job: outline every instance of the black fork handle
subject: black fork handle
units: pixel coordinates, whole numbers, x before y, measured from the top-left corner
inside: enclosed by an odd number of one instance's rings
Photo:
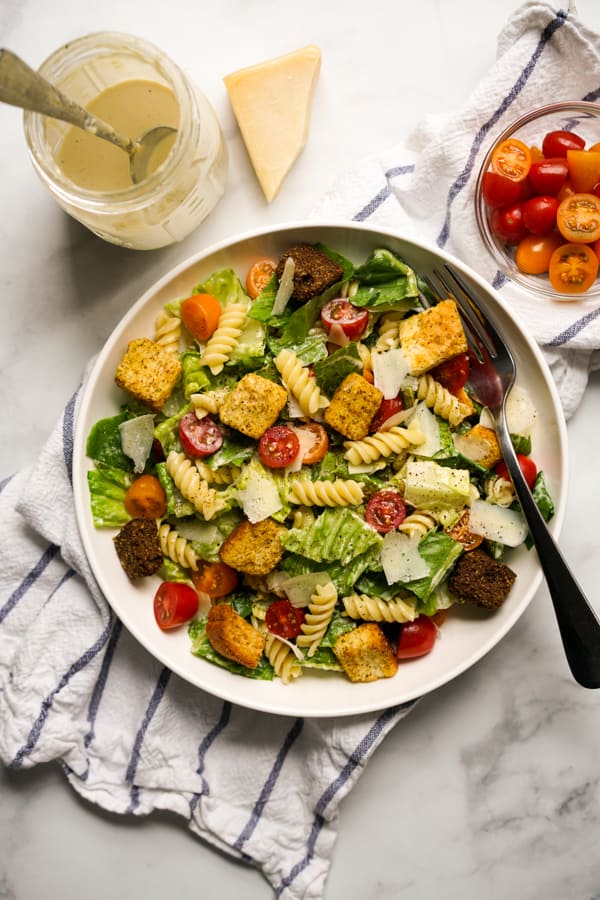
[[[600,621],[591,607],[554,541],[525,481],[507,430],[502,423],[498,423],[498,435],[500,446],[542,567],[548,586],[568,664],[576,682],[587,688],[600,688]]]

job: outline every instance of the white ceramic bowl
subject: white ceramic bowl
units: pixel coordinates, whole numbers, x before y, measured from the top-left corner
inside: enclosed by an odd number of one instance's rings
[[[73,476],[76,512],[83,543],[96,579],[118,617],[149,653],[187,681],[219,697],[250,708],[294,716],[342,716],[383,709],[418,697],[442,686],[477,662],[507,634],[530,602],[543,577],[535,554],[522,547],[511,553],[510,564],[519,576],[504,606],[492,614],[455,606],[446,620],[434,651],[425,657],[401,663],[396,677],[367,684],[351,684],[341,673],[306,673],[291,685],[239,677],[192,655],[186,628],[171,633],[159,631],[153,617],[152,600],[159,578],[143,579],[141,584],[131,582],[122,570],[113,546],[114,531],[95,530],[92,520],[86,474],[91,465],[85,454],[86,439],[92,425],[100,418],[116,414],[123,396],[114,383],[114,371],[130,339],[153,335],[155,317],[166,301],[189,295],[191,288],[219,268],[232,266],[243,280],[250,265],[261,256],[277,258],[284,249],[300,241],[322,242],[358,263],[364,261],[374,247],[387,246],[400,255],[417,273],[450,261],[468,280],[487,291],[489,306],[509,340],[518,366],[519,382],[526,386],[540,416],[534,439],[534,459],[546,474],[557,509],[550,529],[557,535],[565,512],[567,455],[565,423],[550,374],[534,340],[522,331],[500,298],[476,274],[449,255],[392,231],[355,224],[326,223],[305,225],[293,223],[242,235],[202,251],[167,274],[135,303],[115,329],[98,358],[81,397],[75,437]]]

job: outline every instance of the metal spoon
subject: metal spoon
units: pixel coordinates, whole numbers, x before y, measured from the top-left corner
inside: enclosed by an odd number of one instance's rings
[[[141,182],[149,173],[150,161],[159,144],[176,133],[176,129],[169,126],[156,126],[145,132],[136,140],[127,137],[67,97],[49,82],[31,68],[19,57],[7,49],[0,49],[0,101],[70,123],[93,135],[110,142],[129,154],[131,179],[134,184]]]

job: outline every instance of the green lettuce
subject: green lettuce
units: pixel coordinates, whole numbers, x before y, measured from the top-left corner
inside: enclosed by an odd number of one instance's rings
[[[104,418],[95,423],[90,430],[86,444],[86,454],[97,463],[101,463],[111,468],[121,469],[128,472],[133,470],[133,461],[122,451],[121,436],[119,425],[131,417],[126,410],[112,417]]]
[[[346,566],[356,557],[374,548],[381,549],[382,537],[364,521],[361,515],[346,507],[326,508],[313,524],[305,528],[292,529],[282,536],[282,543],[287,551],[302,555],[316,562],[338,562]]]
[[[102,466],[87,473],[87,477],[92,515],[95,527],[99,528],[110,527],[121,527],[129,521],[130,516],[125,508],[124,502],[126,492],[131,483],[131,478],[122,469],[108,466]]]
[[[329,356],[315,363],[313,368],[318,386],[325,395],[331,398],[344,379],[350,374],[362,371],[363,366],[356,342],[352,342],[347,345],[338,349]]]
[[[435,594],[435,589],[444,579],[456,561],[463,551],[462,545],[443,532],[428,532],[421,540],[419,544],[419,553],[429,566],[429,572],[427,576],[407,582],[399,582],[400,585],[416,595],[419,600],[417,611],[431,616],[437,609]]]
[[[381,311],[392,308],[409,310],[420,305],[417,277],[412,269],[392,251],[384,248],[376,248],[365,263],[356,269],[354,276],[359,283],[358,291],[352,296],[351,301],[353,305]]]

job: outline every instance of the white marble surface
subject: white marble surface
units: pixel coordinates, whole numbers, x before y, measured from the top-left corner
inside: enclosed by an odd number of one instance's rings
[[[35,458],[68,397],[75,391],[84,366],[129,306],[161,274],[203,246],[254,226],[304,217],[338,173],[371,152],[384,148],[416,125],[422,114],[459,106],[494,60],[496,34],[519,3],[513,0],[484,4],[471,0],[345,2],[241,0],[82,3],[75,0],[0,0],[0,41],[36,65],[59,44],[86,32],[105,29],[135,32],[165,48],[202,86],[221,118],[231,156],[231,174],[226,196],[209,220],[181,245],[150,253],[130,253],[102,243],[63,215],[38,183],[26,156],[19,110],[0,107],[1,286],[0,397],[3,424],[0,445],[0,479]],[[352,897],[463,900],[541,900],[590,900],[600,897],[600,724],[597,694],[575,686],[565,663],[545,586],[509,636],[474,668],[424,700],[385,741],[341,809],[339,837],[326,890],[326,900]],[[28,771],[0,771],[0,899],[5,900],[89,900],[196,895],[266,900],[273,892],[258,873],[230,861],[192,837],[175,817],[156,815],[144,821],[112,817],[78,800],[55,765]],[[309,144],[274,204],[267,206],[255,181],[233,121],[221,79],[229,71],[314,41],[323,49],[323,67],[317,91]],[[598,609],[598,535],[597,424],[600,378],[594,375],[582,405],[569,424],[571,495],[560,545]],[[598,0],[578,0],[580,17],[600,31]]]

